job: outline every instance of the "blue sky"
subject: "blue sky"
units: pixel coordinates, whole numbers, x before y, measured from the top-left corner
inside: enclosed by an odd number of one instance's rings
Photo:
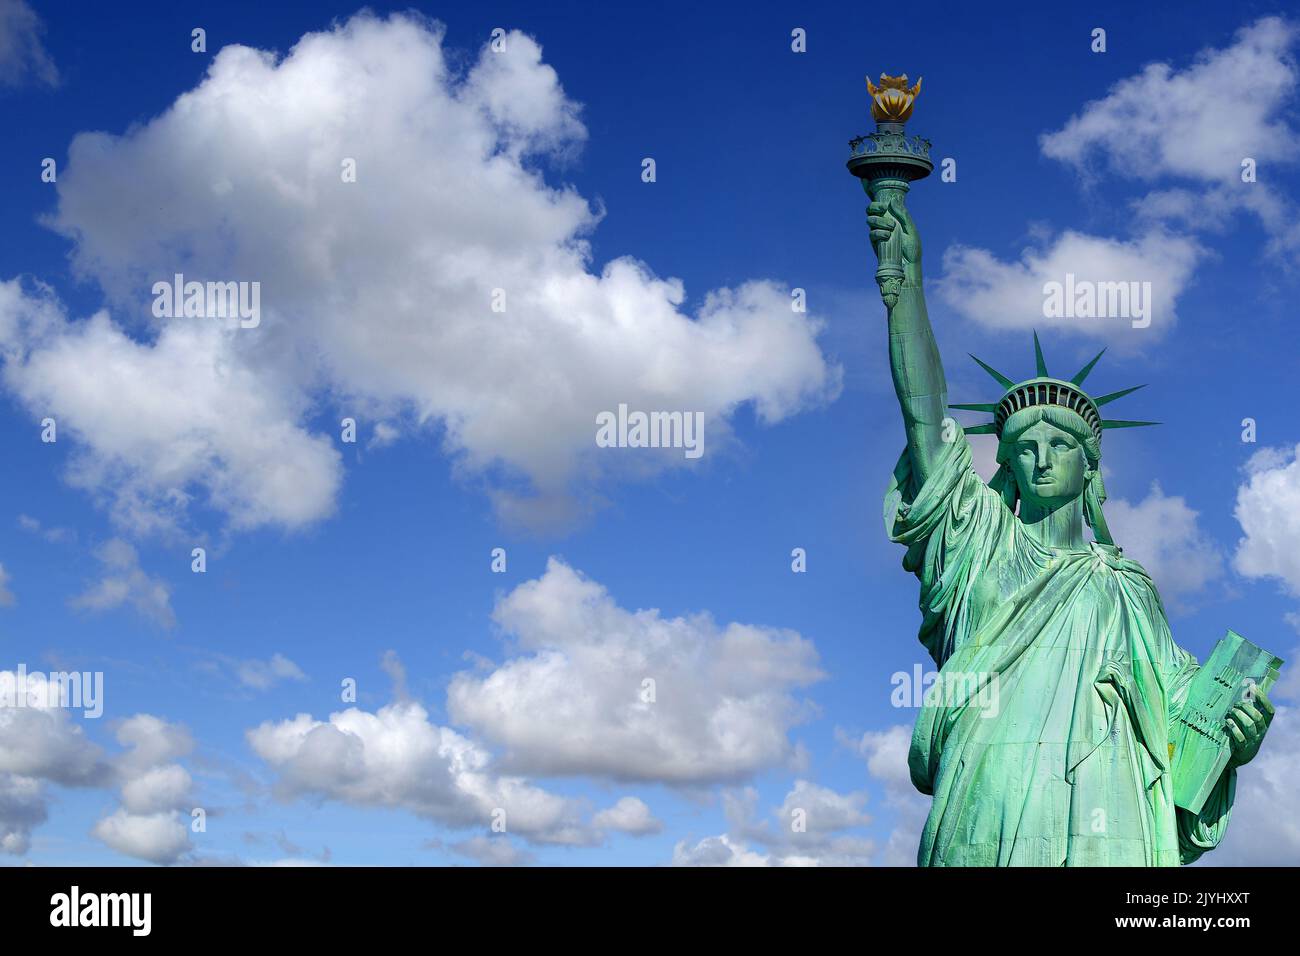
[[[327,862],[337,864],[908,863],[925,813],[902,764],[914,710],[891,707],[891,674],[929,663],[917,641],[916,585],[882,530],[881,497],[902,444],[860,188],[843,169],[848,139],[871,128],[863,75],[902,71],[925,82],[910,128],[956,162],[957,180],[917,183],[908,201],[923,236],[928,301],[955,402],[998,398],[967,350],[1018,379],[1032,374],[1031,329],[1038,329],[1052,371],[1070,373],[1108,346],[1088,384],[1096,393],[1149,384],[1107,411],[1164,425],[1106,434],[1103,452],[1115,540],[1154,573],[1180,644],[1202,659],[1229,626],[1288,659],[1298,647],[1300,430],[1287,410],[1295,377],[1297,28],[1269,5],[1184,4],[1178,15],[1117,4],[1003,6],[997,16],[940,7],[889,26],[843,5],[592,7],[576,4],[389,7],[334,4],[140,4],[129,19],[91,5],[5,4],[0,27],[6,213],[0,233],[0,427],[7,454],[0,485],[0,669],[102,671],[105,715],[26,714],[1,743],[3,863]],[[1270,829],[1294,802],[1300,742],[1285,680],[1265,752],[1242,772],[1233,827],[1207,863],[1300,862],[1300,834]],[[262,283],[263,322],[255,330],[150,316],[151,282],[174,275]],[[594,447],[594,414],[623,402],[706,414],[706,454]],[[1063,273],[1153,284],[1154,321],[1043,319],[1041,284]],[[789,832],[795,808],[809,810],[809,833]],[[358,442],[340,441],[341,418],[357,420]],[[806,289],[808,313],[790,310],[790,289]],[[654,703],[636,700],[644,676],[656,679]],[[494,288],[510,297],[503,315],[486,306]],[[806,549],[807,573],[791,572],[791,549]],[[357,158],[357,182],[339,180],[345,157]],[[208,571],[191,573],[191,548],[202,546]],[[41,442],[44,417],[56,418],[58,441]],[[792,29],[807,30],[807,52],[791,51]],[[191,51],[192,28],[206,29],[206,52]],[[986,476],[993,449],[973,439]]]

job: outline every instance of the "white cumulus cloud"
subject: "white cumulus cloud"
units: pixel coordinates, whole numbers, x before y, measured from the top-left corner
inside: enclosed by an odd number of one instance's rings
[[[906,725],[895,725],[885,730],[865,732],[852,746],[866,760],[867,773],[884,787],[885,803],[894,812],[894,822],[886,842],[877,859],[878,865],[912,867],[916,865],[921,834],[932,800],[916,790],[910,778],[908,758],[913,729]]]
[[[48,784],[79,787],[100,786],[112,778],[101,749],[89,741],[62,704],[68,702],[60,685],[52,684],[44,673],[23,674],[21,683],[18,671],[0,671],[0,852],[17,855],[28,852],[32,830],[48,818]]]
[[[1059,130],[1041,137],[1042,153],[1085,170],[1092,159],[1105,160],[1111,171],[1123,177],[1149,179],[1169,175],[1201,181],[1239,181],[1242,158],[1248,156],[1261,163],[1294,163],[1300,138],[1286,122],[1284,111],[1297,86],[1297,72],[1292,50],[1298,32],[1293,24],[1276,17],[1265,17],[1239,30],[1231,46],[1201,51],[1190,65],[1180,70],[1167,63],[1151,63],[1135,75],[1117,82],[1104,98],[1089,103]]]
[[[552,794],[518,777],[497,774],[487,751],[453,730],[429,722],[427,711],[415,701],[397,701],[371,713],[354,707],[331,714],[327,722],[302,713],[289,720],[266,722],[246,733],[250,746],[278,775],[277,791],[285,800],[305,796],[323,797],[356,806],[403,809],[452,827],[479,827],[486,831],[496,824],[533,842],[568,845],[592,845],[600,836],[581,820],[581,802]]]
[[[117,852],[153,863],[166,864],[175,862],[190,849],[188,828],[177,813],[169,812],[134,814],[122,808],[96,822],[92,830],[93,835]]]
[[[679,841],[673,850],[673,866],[778,866],[789,867],[869,865],[877,849],[873,840],[846,831],[868,824],[872,820],[864,809],[868,797],[864,791],[843,794],[806,780],[797,780],[781,805],[772,809],[771,817],[760,819],[757,813],[758,793],[753,788],[723,793],[724,807],[730,828],[727,834],[704,838],[693,845],[687,840]]]
[[[939,297],[958,313],[990,329],[1049,330],[1058,334],[1090,335],[1125,347],[1168,332],[1177,319],[1177,304],[1206,251],[1196,240],[1157,226],[1132,239],[1096,236],[1069,229],[1026,248],[1017,260],[1005,262],[987,249],[959,244],[948,247],[943,258],[943,273],[936,285]],[[1059,283],[1062,289],[1083,288],[1084,284],[1129,283],[1129,306],[1103,309],[1098,306],[1093,317],[1046,317],[1044,310],[1047,283]],[[1135,282],[1140,298],[1132,296]],[[1139,317],[1138,302],[1145,303]],[[1150,327],[1133,327],[1148,321]],[[1144,290],[1149,282],[1149,301]]]
[[[138,714],[119,722],[115,738],[127,749],[113,760],[113,769],[120,788],[121,806],[95,823],[91,833],[112,849],[123,854],[157,864],[175,864],[191,853],[190,820],[192,778],[186,768],[175,762],[193,749],[193,739],[184,727],[149,714]]]
[[[1255,453],[1247,463],[1245,480],[1238,488],[1234,514],[1243,531],[1234,556],[1235,569],[1246,577],[1275,579],[1291,594],[1300,596],[1300,550],[1295,546],[1300,537],[1300,444],[1294,448],[1265,448]]]
[[[668,618],[655,609],[626,610],[600,585],[553,557],[541,577],[518,586],[499,602],[492,617],[516,643],[519,653],[486,674],[461,672],[448,687],[448,712],[454,722],[472,728],[490,742],[505,748],[504,763],[512,769],[539,775],[578,775],[688,785],[740,780],[766,768],[789,764],[798,755],[788,732],[806,713],[806,706],[792,692],[821,679],[814,644],[792,631],[738,623],[719,625],[706,613]]]
[[[601,829],[617,831],[638,836],[661,832],[664,824],[654,816],[647,804],[635,797],[623,797],[613,806],[597,813],[593,818],[593,825]]]
[[[956,312],[989,328],[1054,328],[1098,337],[1134,349],[1167,333],[1177,320],[1178,302],[1211,250],[1191,235],[1201,230],[1220,231],[1245,211],[1257,215],[1269,235],[1272,252],[1300,252],[1300,232],[1291,202],[1259,181],[1243,182],[1243,158],[1265,167],[1295,163],[1300,136],[1289,123],[1298,77],[1293,49],[1299,31],[1292,22],[1267,16],[1239,30],[1229,45],[1202,51],[1188,66],[1154,63],[1113,85],[1104,97],[1088,103],[1059,129],[1040,136],[1042,155],[1069,164],[1090,183],[1106,176],[1148,184],[1152,191],[1132,203],[1137,213],[1131,237],[1109,237],[1066,230],[1037,240],[1009,261],[984,248],[960,244],[946,250],[938,292]],[[1078,282],[1151,282],[1150,327],[1132,328],[1146,316],[1098,318],[1046,318],[1044,285],[1065,282],[1068,273]]]
[[[1112,498],[1104,506],[1107,522],[1116,543],[1122,547],[1125,555],[1138,561],[1152,577],[1164,602],[1174,608],[1182,608],[1197,595],[1204,595],[1207,585],[1222,577],[1223,559],[1218,547],[1199,527],[1198,512],[1190,508],[1181,496],[1165,496],[1158,482],[1153,482],[1146,498],[1135,502]]]
[[[600,217],[572,187],[549,184],[542,169],[571,155],[586,136],[578,111],[532,38],[511,32],[500,54],[485,49],[463,72],[444,48],[442,27],[413,15],[359,15],[329,31],[305,35],[285,57],[236,45],[218,51],[202,81],[159,115],[120,135],[82,133],[71,142],[50,224],[72,241],[75,268],[104,287],[114,312],[72,321],[43,293],[0,292],[0,342],[7,342],[6,384],[35,415],[53,415],[78,443],[70,479],[103,497],[122,526],[141,531],[175,528],[193,502],[222,510],[235,527],[298,526],[330,514],[343,476],[333,435],[316,433],[307,411],[323,402],[360,421],[439,438],[459,475],[481,482],[504,517],[528,521],[569,520],[597,502],[602,481],[689,465],[680,453],[595,448],[595,415],[627,403],[632,409],[703,412],[711,449],[728,437],[731,413],[746,402],[768,423],[835,396],[840,377],[815,342],[820,320],[792,310],[787,287],[765,278],[706,293],[689,309],[681,281],[658,277],[633,253],[596,265],[587,240]],[[154,319],[152,286],[179,273],[189,280],[260,282],[261,325],[245,329],[207,319]]]

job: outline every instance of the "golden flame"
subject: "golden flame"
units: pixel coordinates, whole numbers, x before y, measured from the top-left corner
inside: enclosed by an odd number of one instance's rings
[[[909,119],[912,113],[915,101],[921,89],[921,77],[909,91],[907,84],[908,80],[906,73],[895,78],[882,73],[880,79],[880,86],[875,86],[868,76],[866,80],[868,91],[872,98],[872,116],[878,122],[904,123]]]

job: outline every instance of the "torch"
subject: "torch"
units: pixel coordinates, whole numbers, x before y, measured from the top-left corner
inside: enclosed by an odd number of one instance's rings
[[[872,114],[877,124],[876,131],[850,140],[851,155],[847,163],[848,170],[861,180],[864,190],[873,201],[902,208],[911,181],[924,178],[934,169],[929,154],[931,144],[929,140],[905,134],[904,125],[910,117],[921,86],[921,79],[909,90],[907,76],[892,77],[882,74],[878,88],[867,78],[867,86],[872,99]],[[892,309],[897,300],[904,279],[901,229],[896,228],[879,252],[876,279],[886,306]]]

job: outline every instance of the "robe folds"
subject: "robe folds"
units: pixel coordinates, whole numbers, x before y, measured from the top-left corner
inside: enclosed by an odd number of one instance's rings
[[[1093,542],[1080,549],[1051,549],[1034,541],[1002,499],[972,469],[969,441],[959,432],[925,483],[917,488],[908,452],[903,451],[885,499],[885,523],[890,539],[907,546],[902,565],[920,579],[922,621],[919,637],[940,669],[916,721],[908,759],[913,784],[933,799],[917,856],[921,866],[1174,866],[1192,861],[1217,845],[1226,828],[1234,795],[1236,769],[1226,768],[1199,815],[1174,807],[1170,735],[1198,662],[1174,643],[1160,598],[1147,571],[1115,547]]]

